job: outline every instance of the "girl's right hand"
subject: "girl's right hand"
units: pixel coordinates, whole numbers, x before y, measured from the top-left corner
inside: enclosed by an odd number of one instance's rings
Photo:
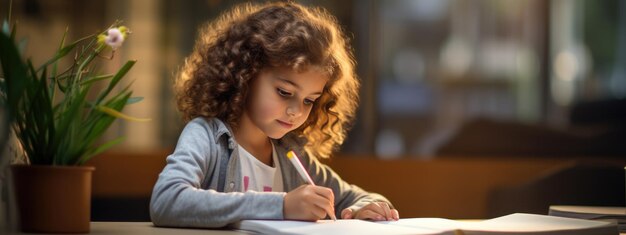
[[[294,220],[301,220],[314,221],[325,218],[327,215],[334,214],[334,195],[332,190],[325,187],[309,185],[303,185],[286,194],[284,198],[284,206],[283,211],[285,219]]]

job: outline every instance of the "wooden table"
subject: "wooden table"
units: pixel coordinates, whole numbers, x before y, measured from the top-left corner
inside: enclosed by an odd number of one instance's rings
[[[243,231],[229,230],[199,229],[177,228],[168,228],[156,227],[150,222],[91,222],[91,229],[90,234],[98,235],[103,234],[117,234],[124,235],[122,234],[151,235],[168,235],[172,234],[177,235],[225,235],[246,234],[250,234]],[[32,234],[30,233],[8,233],[8,235],[27,234]],[[620,233],[620,235],[626,235],[626,233]]]
[[[96,235],[113,234],[117,234],[124,235],[122,234],[147,235],[198,235],[224,235],[249,234],[242,231],[228,230],[195,229],[179,228],[168,228],[156,227],[150,222],[91,222],[90,234]],[[29,233],[8,233],[11,234],[31,234]]]

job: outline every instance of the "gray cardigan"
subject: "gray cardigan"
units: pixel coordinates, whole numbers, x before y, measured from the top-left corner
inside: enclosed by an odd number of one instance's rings
[[[228,126],[218,119],[195,118],[187,124],[182,132],[174,153],[167,157],[167,164],[159,176],[152,193],[150,205],[151,221],[157,226],[218,228],[245,219],[283,219],[283,204],[284,192],[242,192],[240,165],[237,148],[237,144]],[[302,162],[314,181],[316,185],[328,187],[334,191],[336,215],[339,219],[342,210],[349,207],[356,210],[373,201],[383,201],[389,203],[387,199],[378,194],[369,193],[354,185],[346,183],[331,169],[314,158],[309,158],[302,149],[304,141],[289,134],[279,140],[273,140],[280,164],[285,192],[290,191],[305,183],[294,167],[285,156],[289,150],[295,150],[300,156]]]

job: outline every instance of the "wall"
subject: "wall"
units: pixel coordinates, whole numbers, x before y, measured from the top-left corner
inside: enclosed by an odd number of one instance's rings
[[[488,218],[489,192],[498,187],[516,185],[541,177],[571,165],[578,159],[556,159],[518,158],[504,157],[500,158],[456,157],[438,158],[430,160],[413,160],[409,158],[388,161],[362,156],[340,156],[326,162],[348,182],[358,185],[366,190],[381,193],[391,200],[399,210],[402,217],[441,217],[455,219],[473,219]],[[165,163],[169,150],[137,153],[127,152],[107,153],[93,159],[88,164],[96,166],[93,181],[93,198],[108,199],[110,203],[115,203],[115,199],[131,199],[135,202],[140,201],[141,211],[147,212],[146,206],[154,184]],[[115,219],[116,214],[123,214],[123,212],[113,210],[107,216]],[[612,162],[626,163],[622,160],[612,160]],[[138,219],[146,219],[148,215],[144,215]],[[94,205],[96,209],[101,207]]]

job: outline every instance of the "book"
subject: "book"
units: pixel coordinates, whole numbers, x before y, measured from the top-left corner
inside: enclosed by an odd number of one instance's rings
[[[316,222],[269,220],[244,220],[235,224],[235,228],[256,233],[267,234],[322,234],[326,235],[339,234],[404,234],[427,235],[479,235],[508,234],[522,235],[526,234],[549,235],[619,235],[616,223],[611,222],[577,219],[543,215],[517,213],[492,219],[479,221],[460,221],[441,218],[409,218],[396,221],[383,221],[375,222],[363,220],[320,220]]]
[[[618,224],[618,228],[620,232],[626,232],[626,207],[610,207],[588,206],[555,205],[551,205],[549,209],[549,215],[556,216],[572,218],[586,219],[591,220],[614,221]]]

